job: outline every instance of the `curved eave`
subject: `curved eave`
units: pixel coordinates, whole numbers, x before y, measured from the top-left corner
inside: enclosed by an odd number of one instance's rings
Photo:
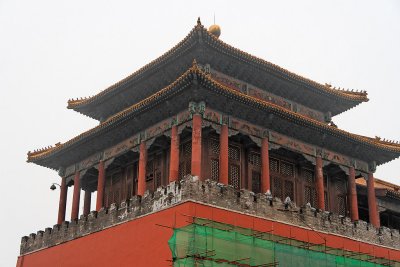
[[[86,98],[76,99],[69,100],[67,108],[71,109],[93,118],[98,119],[94,114],[87,110],[93,105],[102,101],[102,98],[111,96],[119,91],[119,89],[140,79],[149,71],[159,67],[172,59],[179,57],[180,53],[189,46],[200,43],[198,39],[203,39],[204,43],[216,50],[229,56],[236,58],[261,70],[261,71],[272,72],[282,79],[305,87],[318,94],[323,94],[329,97],[333,97],[338,100],[350,102],[347,109],[352,108],[363,102],[369,101],[366,91],[358,92],[337,89],[326,84],[324,85],[312,80],[296,74],[267,61],[240,50],[220,40],[206,30],[202,24],[197,24],[185,38],[174,47],[158,58],[138,70],[122,80],[112,85],[94,96]],[[334,116],[346,110],[336,111]]]
[[[97,126],[77,136],[63,144],[58,143],[55,147],[50,147],[32,152],[28,152],[28,162],[32,162],[47,167],[45,164],[41,164],[42,160],[49,158],[75,145],[79,145],[80,142],[90,137],[101,133],[116,125],[120,122],[130,117],[134,116],[137,112],[141,112],[146,110],[156,103],[164,100],[173,95],[175,90],[182,90],[192,83],[194,75],[199,83],[209,89],[237,100],[248,105],[271,112],[288,120],[314,129],[323,133],[328,133],[333,136],[343,139],[344,138],[353,142],[359,143],[370,146],[373,148],[389,152],[396,153],[396,158],[400,156],[400,144],[393,143],[367,137],[350,133],[309,118],[276,105],[244,94],[229,88],[219,83],[203,72],[195,65],[178,78],[175,82],[136,104],[116,114]]]

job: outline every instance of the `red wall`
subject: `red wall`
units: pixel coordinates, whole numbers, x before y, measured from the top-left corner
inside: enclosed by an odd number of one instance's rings
[[[275,234],[285,237],[293,237],[300,240],[315,243],[323,243],[322,237],[326,238],[328,247],[343,248],[356,251],[360,250],[375,256],[393,259],[400,261],[400,251],[362,243],[343,237],[320,233],[319,235],[312,231],[298,227],[275,222],[213,207],[202,204],[187,202],[171,208],[95,233],[49,248],[38,251],[18,258],[17,267],[74,266],[171,266],[171,253],[167,242],[173,233],[171,228],[158,226],[181,227],[189,223],[191,219],[188,215],[195,216],[261,231],[271,231]]]

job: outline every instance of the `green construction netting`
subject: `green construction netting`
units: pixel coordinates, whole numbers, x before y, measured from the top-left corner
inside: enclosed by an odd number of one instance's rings
[[[172,252],[173,267],[190,266],[220,267],[237,266],[257,266],[261,267],[274,266],[325,266],[329,267],[338,266],[360,267],[391,266],[400,266],[395,262],[382,259],[373,259],[369,255],[351,253],[348,251],[329,249],[322,245],[311,246],[299,241],[287,239],[267,233],[255,232],[250,229],[238,228],[228,225],[207,221],[198,221],[187,226],[180,228],[174,230],[173,234],[168,243]]]

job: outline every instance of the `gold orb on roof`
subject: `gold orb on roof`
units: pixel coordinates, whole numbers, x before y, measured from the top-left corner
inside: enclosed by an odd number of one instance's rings
[[[213,24],[215,25],[211,25],[208,30],[211,34],[218,38],[219,38],[220,34],[221,34],[221,30],[219,25]]]

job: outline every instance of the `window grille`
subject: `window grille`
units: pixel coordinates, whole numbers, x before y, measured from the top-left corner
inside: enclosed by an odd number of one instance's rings
[[[315,188],[307,186],[305,186],[305,201],[306,203],[310,203],[312,207],[316,207],[317,203],[317,197]]]
[[[183,144],[183,155],[186,156],[190,156],[191,158],[192,147],[192,143],[190,142],[185,142],[187,143]]]
[[[341,215],[345,216],[346,214],[346,200],[344,196],[339,196],[337,197],[338,205],[338,213]]]
[[[219,160],[215,159],[211,159],[211,180],[216,181],[218,181],[219,177]]]
[[[294,168],[293,164],[288,163],[283,161],[281,161],[281,174],[286,175],[284,176],[294,177]]]
[[[261,189],[261,177],[260,172],[252,171],[252,191],[255,193],[260,193]]]
[[[337,192],[337,194],[345,194],[346,192],[346,188],[345,181],[343,180],[337,180],[335,183],[335,188]]]
[[[294,189],[293,182],[291,181],[285,180],[285,185],[284,196],[283,196],[285,200],[286,197],[290,197],[291,200],[294,201]]]
[[[307,169],[303,169],[302,172],[302,176],[304,177],[304,181],[309,184],[314,184],[314,175],[313,171]]]
[[[229,184],[233,186],[234,188],[239,189],[240,187],[240,170],[239,166],[232,164],[230,164],[229,169]]]
[[[220,151],[220,145],[218,141],[213,139],[210,139],[209,144],[209,151],[211,151],[211,153],[215,155],[219,155]]]
[[[277,173],[279,170],[279,164],[278,160],[271,158],[270,159],[270,171],[275,172]]]
[[[228,158],[233,160],[240,161],[240,149],[237,147],[233,146],[229,146],[228,151]]]
[[[248,158],[248,163],[249,163],[256,167],[261,167],[261,158],[260,154],[254,152],[250,152]]]
[[[156,185],[155,183],[156,188],[160,186],[161,186],[161,172],[156,172],[155,177],[156,175],[156,181],[155,179]]]
[[[325,206],[324,204],[325,207],[325,210],[329,210],[329,200],[327,191],[324,191],[324,198],[325,204],[324,202]]]
[[[282,182],[280,178],[278,177],[273,177],[272,182],[273,180],[273,188],[272,192],[273,196],[281,199],[282,201]]]

